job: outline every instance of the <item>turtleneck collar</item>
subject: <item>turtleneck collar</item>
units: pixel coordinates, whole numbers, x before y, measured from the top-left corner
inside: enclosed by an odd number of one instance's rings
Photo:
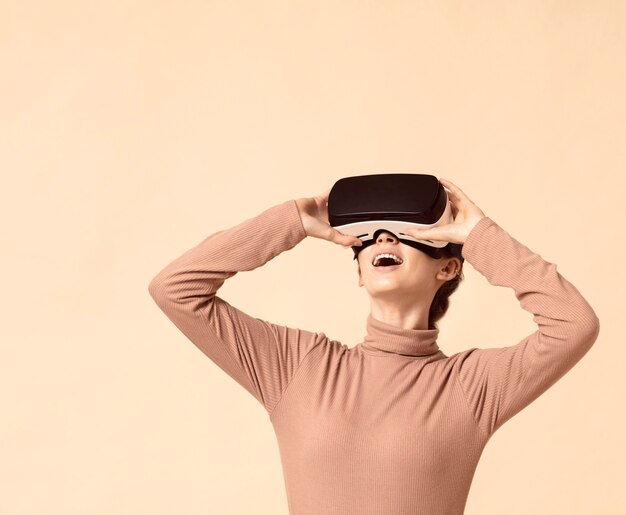
[[[367,331],[363,344],[363,348],[372,348],[390,353],[413,356],[426,356],[431,355],[440,351],[439,347],[436,341],[439,333],[439,329],[406,329],[388,324],[373,317],[371,313],[367,317],[366,329]]]

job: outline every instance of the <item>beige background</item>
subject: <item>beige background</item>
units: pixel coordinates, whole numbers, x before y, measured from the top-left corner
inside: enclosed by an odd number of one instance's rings
[[[496,433],[483,452],[468,499],[466,514],[626,514],[625,463],[624,231],[626,83],[626,9],[624,1],[544,1],[144,2],[5,2],[0,3],[0,125],[3,327],[0,385],[0,514],[288,514],[278,448],[270,421],[257,401],[211,362],[161,313],[148,294],[148,282],[167,263],[206,237],[286,200],[318,194],[343,176],[387,172],[429,173],[452,180],[509,233],[557,266],[595,308],[602,325],[596,345],[566,376]],[[246,312],[276,323],[320,331],[351,346],[363,339],[370,300],[359,287],[351,250],[308,237],[296,247],[251,273],[240,273],[228,281],[218,294]],[[448,355],[470,347],[509,346],[537,328],[510,289],[493,287],[470,266],[441,326],[439,345]]]

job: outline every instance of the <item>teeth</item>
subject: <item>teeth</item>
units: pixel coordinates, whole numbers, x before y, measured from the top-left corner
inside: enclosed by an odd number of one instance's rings
[[[400,264],[404,261],[403,260],[397,256],[394,255],[389,253],[381,253],[383,254],[378,254],[374,259],[372,263],[376,267],[380,259],[385,257],[395,259],[396,263]]]

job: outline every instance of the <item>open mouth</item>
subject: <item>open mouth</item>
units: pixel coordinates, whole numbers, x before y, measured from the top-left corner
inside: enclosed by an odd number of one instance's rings
[[[373,267],[378,271],[389,271],[394,270],[398,268],[402,265],[403,261],[401,258],[392,254],[385,254],[387,253],[375,256],[372,262]]]
[[[399,264],[393,264],[395,265],[380,266],[376,266],[375,265],[374,270],[378,272],[389,272],[398,269],[403,265]]]

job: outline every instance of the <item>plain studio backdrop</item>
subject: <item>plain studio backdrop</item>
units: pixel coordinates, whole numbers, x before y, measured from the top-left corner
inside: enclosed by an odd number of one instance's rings
[[[466,514],[623,514],[625,509],[625,344],[623,323],[625,280],[626,4],[621,1],[301,1],[48,2],[1,2],[0,165],[2,172],[2,335],[0,367],[0,514],[27,514],[288,514],[277,441],[262,405],[196,348],[164,315],[149,296],[148,282],[169,262],[214,232],[233,226],[285,200],[320,194],[343,176],[377,173],[429,173],[452,180],[489,216],[521,242],[550,262],[580,290],[599,316],[602,330],[594,347],[567,375],[501,428],[487,444],[475,474],[466,507]],[[351,347],[362,341],[369,304],[350,251],[323,240],[308,238],[257,270],[236,274],[217,294],[251,315],[279,324],[321,332]],[[470,347],[509,346],[536,329],[531,314],[521,308],[512,289],[495,287],[466,263],[465,278],[440,326],[439,345],[448,356]]]

